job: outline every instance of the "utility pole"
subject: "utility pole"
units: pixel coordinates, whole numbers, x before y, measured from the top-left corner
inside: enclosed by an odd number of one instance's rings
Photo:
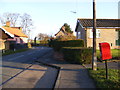
[[[92,70],[97,70],[97,63],[96,50],[96,0],[93,0],[93,46],[92,59]]]

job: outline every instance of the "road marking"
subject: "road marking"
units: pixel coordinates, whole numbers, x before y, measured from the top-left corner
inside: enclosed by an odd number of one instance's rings
[[[21,55],[10,59],[7,60],[13,60],[24,56],[25,55]]]

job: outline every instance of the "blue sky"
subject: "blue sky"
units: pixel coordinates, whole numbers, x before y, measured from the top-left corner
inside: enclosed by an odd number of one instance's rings
[[[77,18],[91,18],[93,17],[93,13],[92,8],[93,10],[92,1],[94,0],[2,0],[0,2],[0,6],[2,7],[0,10],[1,11],[0,15],[2,15],[4,12],[19,13],[22,15],[22,14],[27,13],[31,16],[34,23],[34,28],[31,32],[31,38],[33,38],[39,33],[45,33],[51,35],[53,35],[57,33],[62,25],[65,23],[68,23],[71,27],[73,31],[75,30],[75,26],[77,21]],[[118,18],[118,1],[120,0],[95,0],[97,1],[96,5],[97,11],[97,18]],[[78,12],[76,14],[69,11],[74,11]]]

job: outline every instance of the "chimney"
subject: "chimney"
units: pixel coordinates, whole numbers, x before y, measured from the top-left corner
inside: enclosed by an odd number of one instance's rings
[[[22,30],[22,27],[19,27],[19,30]]]
[[[7,21],[6,24],[7,27],[10,27],[10,21]]]

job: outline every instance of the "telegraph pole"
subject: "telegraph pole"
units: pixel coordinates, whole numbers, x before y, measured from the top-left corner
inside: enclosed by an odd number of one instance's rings
[[[96,0],[93,0],[93,47],[92,60],[92,70],[97,70],[97,63],[96,50]]]

